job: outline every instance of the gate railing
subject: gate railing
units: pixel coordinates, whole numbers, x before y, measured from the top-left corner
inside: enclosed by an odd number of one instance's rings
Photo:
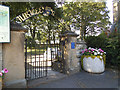
[[[35,79],[43,77],[46,77],[47,75],[47,62],[48,64],[47,59],[47,45],[38,43],[35,43],[35,42],[31,40],[31,42],[29,39],[29,43],[26,38],[25,43],[26,41],[25,46],[26,46],[25,49],[25,78],[28,80]]]
[[[46,43],[41,44],[40,42],[38,43],[33,42],[35,41],[29,40],[29,42],[26,38],[25,43],[25,78],[28,80],[36,79],[39,78],[46,77],[48,73],[48,67],[51,67],[52,66],[52,62],[55,62],[53,61],[58,60],[58,54],[59,44],[44,44]]]

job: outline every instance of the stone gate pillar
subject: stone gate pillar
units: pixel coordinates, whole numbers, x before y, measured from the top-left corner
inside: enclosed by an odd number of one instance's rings
[[[78,35],[73,32],[69,31],[65,32],[65,34],[61,35],[61,42],[64,43],[60,45],[62,45],[61,48],[63,48],[62,52],[63,50],[62,55],[64,52],[64,56],[63,63],[64,61],[63,66],[63,70],[64,68],[63,72],[69,74],[73,74],[80,71],[80,65],[79,60],[76,55],[77,50],[76,45],[77,41],[77,37]]]
[[[2,42],[0,45],[0,71],[2,71]],[[0,78],[0,90],[2,89],[2,78]]]
[[[21,25],[15,23],[11,23],[11,42],[9,43],[3,44],[3,68],[7,68],[8,69],[8,73],[5,76],[3,80],[4,86],[5,87],[20,88],[25,88],[26,86],[25,72],[24,53],[24,46],[25,36],[24,34],[26,30],[25,28],[21,27]]]

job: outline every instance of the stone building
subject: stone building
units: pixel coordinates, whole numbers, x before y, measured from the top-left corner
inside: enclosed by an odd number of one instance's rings
[[[113,1],[113,22],[115,22],[119,20],[120,16],[120,1]]]

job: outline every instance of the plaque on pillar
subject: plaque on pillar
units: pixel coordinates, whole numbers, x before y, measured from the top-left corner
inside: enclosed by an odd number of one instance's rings
[[[71,49],[75,49],[75,42],[71,42]]]

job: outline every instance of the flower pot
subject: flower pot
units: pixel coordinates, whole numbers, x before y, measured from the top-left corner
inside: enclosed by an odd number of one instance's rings
[[[81,58],[82,66],[85,71],[93,73],[100,73],[104,72],[105,68],[105,56],[95,56],[83,55]]]

